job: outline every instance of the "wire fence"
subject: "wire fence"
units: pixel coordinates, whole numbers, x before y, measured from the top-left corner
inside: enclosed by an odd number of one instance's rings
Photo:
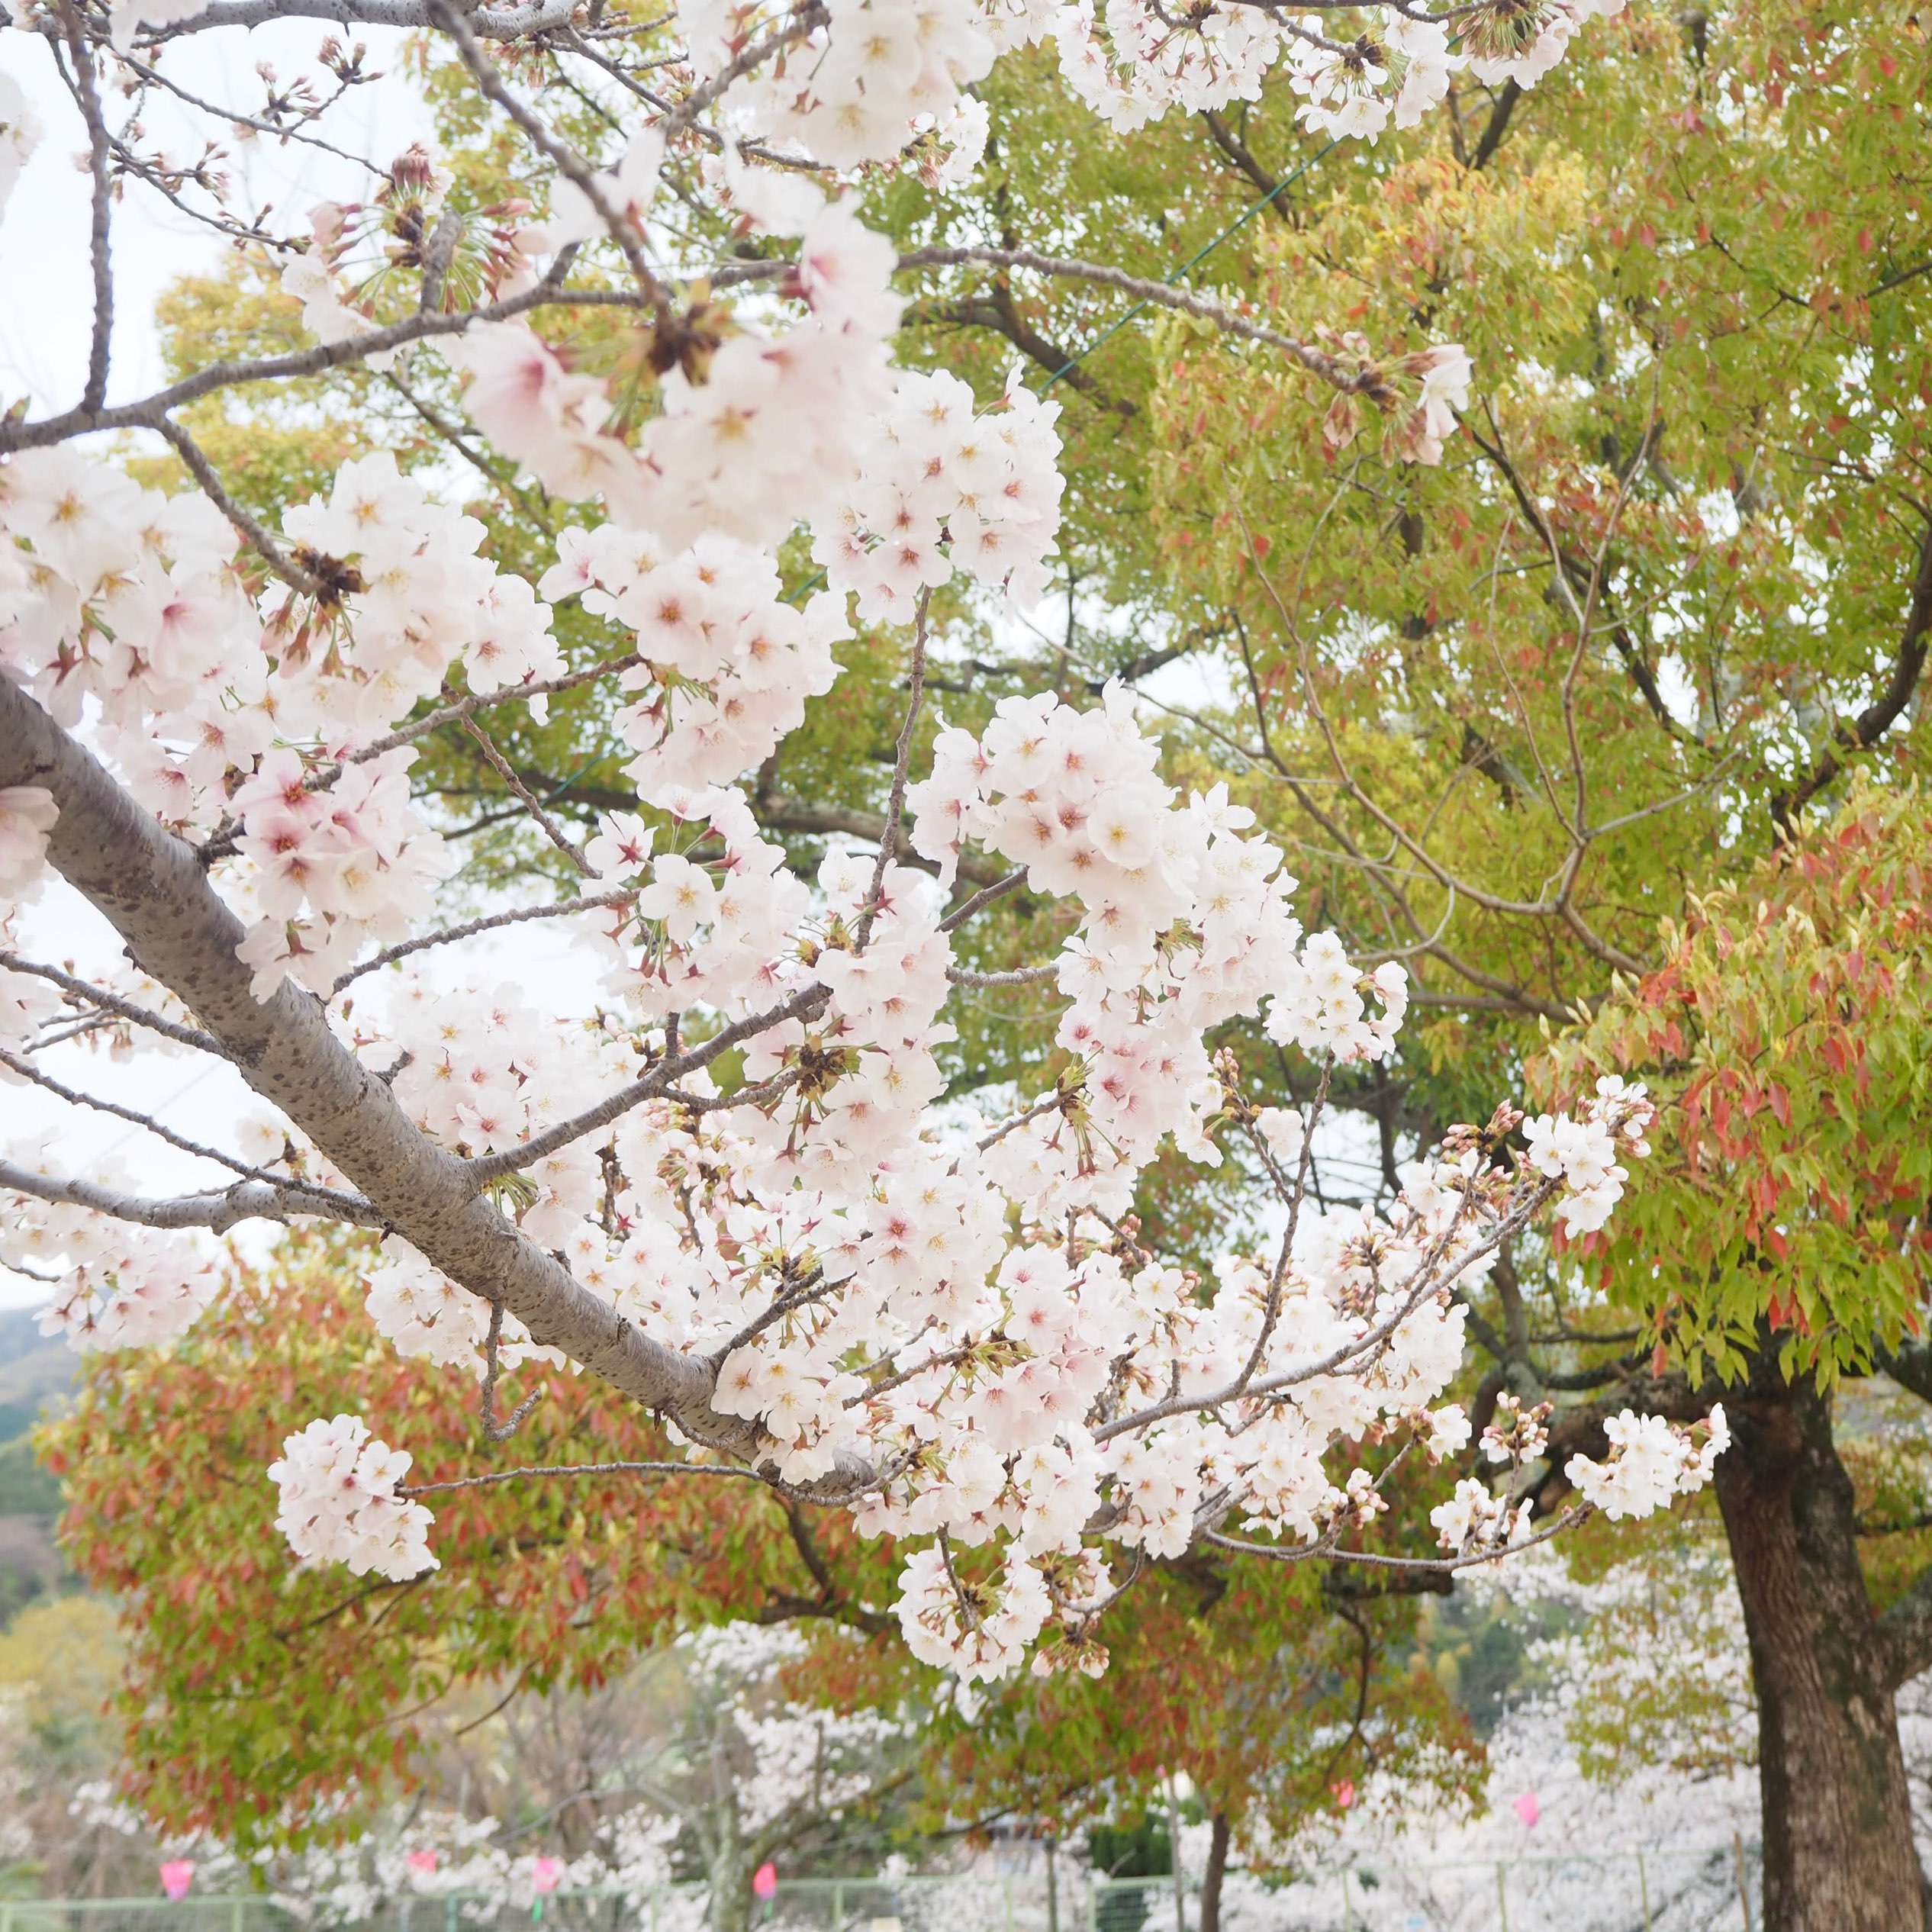
[[[1231,1871],[1222,1887],[1219,1932],[1757,1932],[1762,1922],[1757,1849],[1734,1839],[1728,1845],[1441,1861],[1371,1858],[1286,1882]],[[310,1932],[324,1925],[356,1932],[707,1932],[710,1900],[703,1885],[679,1884],[634,1889],[561,1890],[541,1899],[428,1891],[392,1898],[353,1914],[257,1895],[160,1898],[0,1900],[0,1932]],[[752,1932],[1201,1932],[1198,1884],[1164,1877],[1109,1879],[1064,1871],[1050,1891],[1042,1861],[1014,1872],[785,1880],[753,1913]]]

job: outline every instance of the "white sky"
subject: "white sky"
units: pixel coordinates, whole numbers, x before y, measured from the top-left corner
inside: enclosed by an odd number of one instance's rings
[[[36,414],[72,404],[83,386],[92,321],[85,127],[58,76],[50,50],[38,33],[0,31],[0,67],[19,81],[41,118],[45,137],[14,188],[0,224],[0,395],[10,401],[25,394]],[[174,277],[217,266],[227,243],[143,185],[130,182],[116,208],[111,235],[117,298],[110,401],[129,401],[158,386],[163,375],[153,316],[156,301]],[[264,91],[256,64],[269,62],[285,84],[305,71],[330,84],[314,60],[328,29],[318,21],[186,36],[168,46],[158,66],[179,88],[224,107],[258,114]],[[338,158],[314,148],[257,137],[243,143],[216,124],[243,213],[273,204],[279,227],[294,228],[317,200],[359,198],[368,177]],[[386,161],[427,130],[427,119],[409,87],[396,82],[359,88],[329,115],[324,132],[336,145]],[[146,118],[147,143],[183,161],[198,155],[211,121],[156,91]],[[394,31],[364,29],[354,36],[368,44],[371,72],[394,66],[403,37]],[[110,96],[110,113],[118,122],[125,106]]]

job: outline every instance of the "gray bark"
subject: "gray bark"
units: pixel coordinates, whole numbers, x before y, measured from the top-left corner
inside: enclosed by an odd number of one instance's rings
[[[50,862],[114,927],[137,964],[180,998],[259,1095],[282,1111],[365,1196],[382,1225],[399,1233],[452,1280],[519,1318],[539,1344],[555,1348],[630,1398],[674,1421],[687,1436],[755,1463],[768,1451],[769,1441],[755,1425],[712,1409],[713,1368],[658,1344],[590,1292],[494,1209],[468,1162],[430,1140],[410,1120],[387,1086],[333,1033],[320,1000],[289,982],[264,1003],[253,997],[250,971],[236,956],[244,929],[211,884],[193,848],[167,832],[31,696],[0,678],[0,787],[40,785],[52,794],[60,813],[48,843]]]

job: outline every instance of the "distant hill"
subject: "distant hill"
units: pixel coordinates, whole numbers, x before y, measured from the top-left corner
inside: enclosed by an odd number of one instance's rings
[[[36,1310],[21,1309],[0,1312],[0,1442],[18,1435],[36,1417],[48,1396],[65,1393],[76,1384],[79,1373],[79,1360],[60,1338],[43,1336],[39,1331]]]
[[[79,1375],[79,1360],[62,1341],[40,1335],[35,1310],[0,1311],[0,1626],[8,1623],[15,1611],[45,1594],[76,1587],[54,1546],[52,1528],[63,1505],[58,1480],[36,1461],[29,1431],[39,1416],[72,1389]]]

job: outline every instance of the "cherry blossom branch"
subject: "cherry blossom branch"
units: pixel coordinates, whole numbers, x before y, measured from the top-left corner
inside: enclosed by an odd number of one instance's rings
[[[1498,1548],[1444,1559],[1403,1557],[1315,1544],[1280,1547],[1206,1531],[1201,1539],[1212,1546],[1236,1554],[1287,1563],[1299,1562],[1315,1555],[1339,1563],[1426,1573],[1447,1573],[1500,1561],[1547,1542],[1581,1523],[1594,1513],[1593,1505],[1582,1502],[1564,1509],[1554,1521],[1536,1533]]]
[[[345,763],[360,763],[428,735],[449,723],[467,719],[475,712],[505,702],[555,694],[573,690],[636,666],[641,661],[636,652],[629,652],[550,680],[520,684],[487,693],[473,694],[444,706],[349,754]],[[330,767],[323,782],[332,782],[341,768]]]
[[[819,0],[805,0],[784,26],[774,31],[762,40],[748,46],[709,80],[694,90],[667,118],[666,131],[694,124],[697,115],[719,99],[733,83],[803,39],[826,24],[829,15]]]
[[[47,845],[50,862],[114,926],[142,969],[178,996],[236,1061],[247,1084],[288,1117],[338,1171],[362,1190],[367,1209],[340,1217],[396,1232],[453,1281],[518,1315],[538,1347],[554,1347],[631,1399],[669,1416],[686,1435],[756,1465],[770,1457],[769,1440],[758,1425],[712,1407],[713,1374],[707,1364],[658,1343],[572,1277],[567,1268],[507,1220],[484,1194],[476,1166],[436,1144],[411,1121],[387,1085],[331,1032],[322,1003],[291,982],[259,1002],[238,952],[245,931],[205,876],[195,848],[163,829],[29,694],[0,679],[0,784],[44,787],[59,810]],[[266,1189],[234,1204],[204,1196],[173,1225],[227,1225],[277,1206],[277,1190]],[[872,1473],[846,1464],[805,1492],[844,1494]],[[821,1011],[826,993],[816,987],[787,1003],[775,1018]],[[721,1043],[691,1056],[700,1064],[724,1049]],[[508,1172],[526,1158],[519,1148],[497,1170]]]
[[[279,356],[214,362],[137,402],[111,407],[83,405],[39,420],[0,421],[0,453],[56,444],[76,436],[111,429],[159,429],[159,418],[201,396],[227,388],[317,375],[359,362],[372,354],[444,336],[461,334],[474,324],[513,319],[542,308],[597,305],[641,306],[642,298],[625,291],[571,290],[546,279],[533,287],[492,303],[454,314],[418,312],[391,324],[370,329],[345,340]]]
[[[1008,1119],[976,1142],[978,1150],[983,1152],[1030,1122],[1049,1113],[1063,1111],[1073,1095],[1057,1087],[1021,1113]]]
[[[815,1270],[795,1290],[776,1299],[766,1310],[712,1352],[713,1360],[721,1364],[729,1356],[791,1313],[822,1300],[826,1296],[836,1291],[842,1283],[824,1280],[821,1270]]]
[[[831,997],[827,988],[816,984],[803,990],[777,1006],[733,1022],[700,1045],[661,1061],[649,1074],[581,1113],[510,1148],[472,1159],[464,1165],[478,1183],[482,1183],[527,1166],[613,1122],[646,1100],[660,1096],[687,1074],[703,1069],[732,1047],[792,1019],[814,1020],[823,1012]],[[726,1104],[737,1104],[736,1095]]]
[[[229,1057],[219,1042],[203,1031],[179,1025],[90,982],[56,968],[5,951],[0,951],[0,967],[9,971],[40,977],[57,986],[74,998],[85,1000],[121,1019],[140,1026],[182,1045],[226,1059]]]
[[[1096,1428],[1092,1433],[1096,1443],[1145,1428],[1175,1415],[1212,1411],[1238,1399],[1260,1399],[1323,1376],[1360,1370],[1428,1299],[1453,1288],[1474,1264],[1496,1251],[1501,1241],[1521,1228],[1563,1191],[1560,1179],[1541,1179],[1496,1222],[1487,1239],[1457,1257],[1455,1266],[1438,1278],[1431,1269],[1418,1267],[1416,1283],[1389,1315],[1360,1335],[1310,1363],[1243,1386],[1238,1377],[1220,1390],[1196,1396],[1172,1396]]]
[[[132,1196],[96,1183],[40,1174],[0,1159],[0,1192],[9,1192],[55,1204],[79,1206],[132,1224],[169,1232],[203,1228],[218,1235],[250,1219],[285,1221],[292,1216],[332,1219],[372,1228],[387,1228],[384,1217],[370,1203],[293,1181],[243,1180],[223,1190],[157,1200]]]
[[[623,256],[638,286],[657,309],[661,322],[668,314],[668,298],[643,254],[635,224],[612,204],[588,165],[510,91],[461,14],[445,0],[424,0],[432,22],[449,35],[481,92],[522,130],[531,145],[583,195]]]
[[[301,127],[257,118],[202,98],[131,53],[121,52],[114,56],[120,64],[136,73],[147,84],[159,86],[177,98],[230,126],[245,127],[285,143],[291,140],[325,152],[379,177],[383,171],[365,157],[302,130]],[[302,111],[304,120],[314,120],[342,96],[340,89],[330,101]]]
[[[550,680],[521,683],[459,699],[347,755],[342,762],[317,768],[304,781],[304,790],[312,792],[327,789],[337,781],[346,765],[365,762],[385,752],[418,740],[451,723],[465,720],[476,711],[501,704],[543,697],[575,689],[629,668],[640,661],[633,652]],[[224,820],[198,848],[204,868],[233,852],[240,829],[238,821]]]
[[[329,997],[333,1000],[350,984],[372,972],[423,950],[459,942],[488,931],[534,920],[569,916],[590,911],[632,903],[636,896],[630,891],[617,890],[544,906],[523,907],[484,916],[394,945],[348,970],[335,981]]]
[[[1020,887],[1026,878],[1026,869],[1023,865],[977,891],[939,923],[939,931],[948,933],[956,929],[988,905]]]

